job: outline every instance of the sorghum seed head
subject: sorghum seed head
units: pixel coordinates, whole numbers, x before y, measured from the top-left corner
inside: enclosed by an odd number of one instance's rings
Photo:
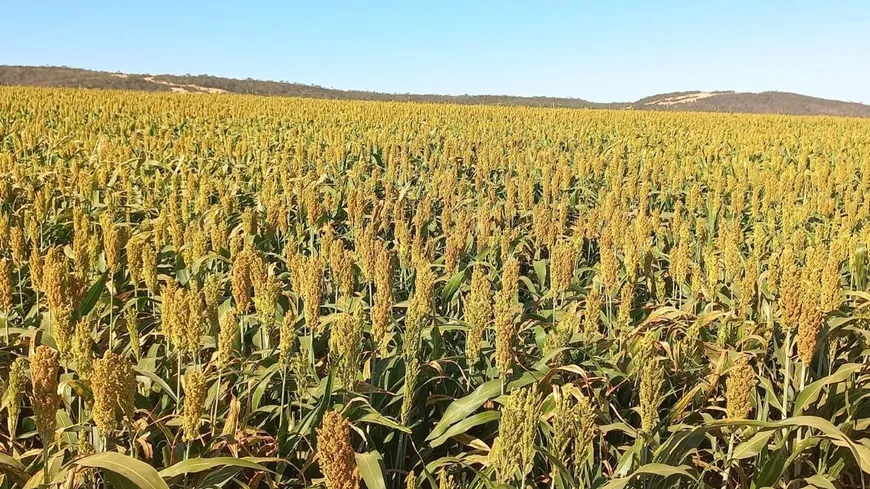
[[[94,362],[91,381],[94,397],[93,416],[97,426],[103,434],[109,434],[118,429],[119,423],[124,417],[132,418],[133,410],[133,404],[136,387],[135,375],[132,366],[127,359],[117,354],[107,352],[104,357]]]
[[[58,379],[59,355],[57,351],[41,344],[34,351],[30,360],[30,366],[32,386],[31,400],[36,419],[37,429],[46,447],[54,441],[56,428],[56,413],[59,400],[57,393]]]
[[[207,387],[205,375],[199,367],[191,367],[185,376],[185,382],[184,389],[185,393],[182,424],[183,434],[183,441],[190,442],[197,438],[203,407],[206,399],[207,391]]]
[[[727,415],[729,419],[746,419],[752,410],[751,396],[756,384],[755,373],[746,355],[741,355],[729,372],[729,374],[726,384]]]
[[[353,449],[351,445],[351,427],[349,421],[336,411],[330,410],[325,413],[322,422],[321,428],[317,429],[317,454],[321,470],[326,480],[327,489],[359,489],[359,474]]]

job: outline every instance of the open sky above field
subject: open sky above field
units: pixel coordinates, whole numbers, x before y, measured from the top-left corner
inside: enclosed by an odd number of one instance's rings
[[[787,91],[870,104],[870,66],[864,61],[870,49],[869,2],[848,0],[833,2],[802,1],[616,2],[282,2],[163,1],[74,3],[51,0],[5,3],[0,14],[0,64],[57,65],[137,73],[202,74],[299,82],[338,88],[407,93],[545,95],[583,98],[594,101],[631,101],[650,94],[686,90]]]

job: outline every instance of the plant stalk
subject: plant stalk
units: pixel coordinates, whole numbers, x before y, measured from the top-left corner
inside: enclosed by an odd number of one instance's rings
[[[735,439],[735,434],[733,431],[730,436],[729,445],[728,451],[725,463],[725,471],[723,475],[722,489],[727,489],[730,476],[731,465]]]
[[[784,379],[782,397],[782,418],[785,419],[788,417],[788,394],[790,383],[791,343],[791,329],[787,329],[786,335],[784,347],[785,347],[784,356]]]

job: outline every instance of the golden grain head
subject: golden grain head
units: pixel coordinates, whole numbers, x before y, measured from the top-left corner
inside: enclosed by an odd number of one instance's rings
[[[36,420],[37,430],[45,445],[49,444],[54,442],[56,426],[56,414],[59,402],[59,398],[57,394],[59,362],[59,355],[57,351],[45,345],[37,346],[30,358],[30,370],[32,387],[31,400]]]
[[[741,355],[730,370],[726,385],[727,415],[729,419],[747,419],[752,409],[752,396],[756,383],[755,371],[749,362],[749,358],[745,355]]]
[[[205,375],[201,368],[193,367],[187,371],[185,376],[184,393],[185,394],[182,421],[183,438],[186,442],[190,442],[196,439],[199,435],[200,419],[202,415],[206,398],[208,388]]]
[[[351,429],[349,421],[338,412],[331,410],[324,414],[321,428],[317,429],[317,452],[318,462],[325,478],[328,489],[358,489],[360,477],[351,443]]]
[[[332,324],[329,341],[330,361],[336,368],[338,378],[348,391],[352,390],[359,374],[359,363],[363,345],[363,320],[361,314],[354,315],[347,313],[340,313]]]
[[[535,434],[540,416],[540,395],[531,388],[522,388],[512,392],[501,412],[501,418],[499,422],[499,433],[494,442],[492,450],[489,455],[489,459],[496,472],[496,480],[502,484],[509,484],[516,475],[520,475],[520,480],[524,480],[526,474],[530,471],[535,453]]]
[[[0,261],[0,308],[6,313],[10,312],[14,305],[14,288],[11,268],[8,262],[4,257]]]
[[[229,309],[220,322],[220,327],[218,335],[216,357],[216,364],[219,370],[223,370],[230,365],[235,354],[236,342],[239,337],[239,324],[235,309]]]
[[[640,388],[639,396],[640,400],[641,430],[645,433],[651,434],[660,420],[658,410],[662,401],[661,390],[664,383],[664,368],[659,359],[653,359],[641,367]]]
[[[109,435],[119,428],[121,421],[125,418],[131,421],[133,413],[133,403],[136,390],[136,383],[135,376],[132,366],[128,360],[120,355],[107,352],[103,357],[93,362],[93,374],[91,378],[91,382],[94,399],[93,410],[93,416],[96,424],[103,435]]]
[[[8,380],[5,386],[5,391],[2,397],[2,405],[6,407],[7,411],[7,425],[9,436],[15,437],[22,407],[21,402],[24,391],[26,380],[24,358],[18,357],[12,363],[9,370]]]

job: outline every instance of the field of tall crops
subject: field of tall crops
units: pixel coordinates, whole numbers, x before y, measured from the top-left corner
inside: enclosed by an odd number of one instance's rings
[[[485,107],[0,87],[0,487],[98,488],[323,487],[330,489],[599,488],[857,488],[870,483],[870,301],[867,248],[870,243],[870,121],[850,119]]]

